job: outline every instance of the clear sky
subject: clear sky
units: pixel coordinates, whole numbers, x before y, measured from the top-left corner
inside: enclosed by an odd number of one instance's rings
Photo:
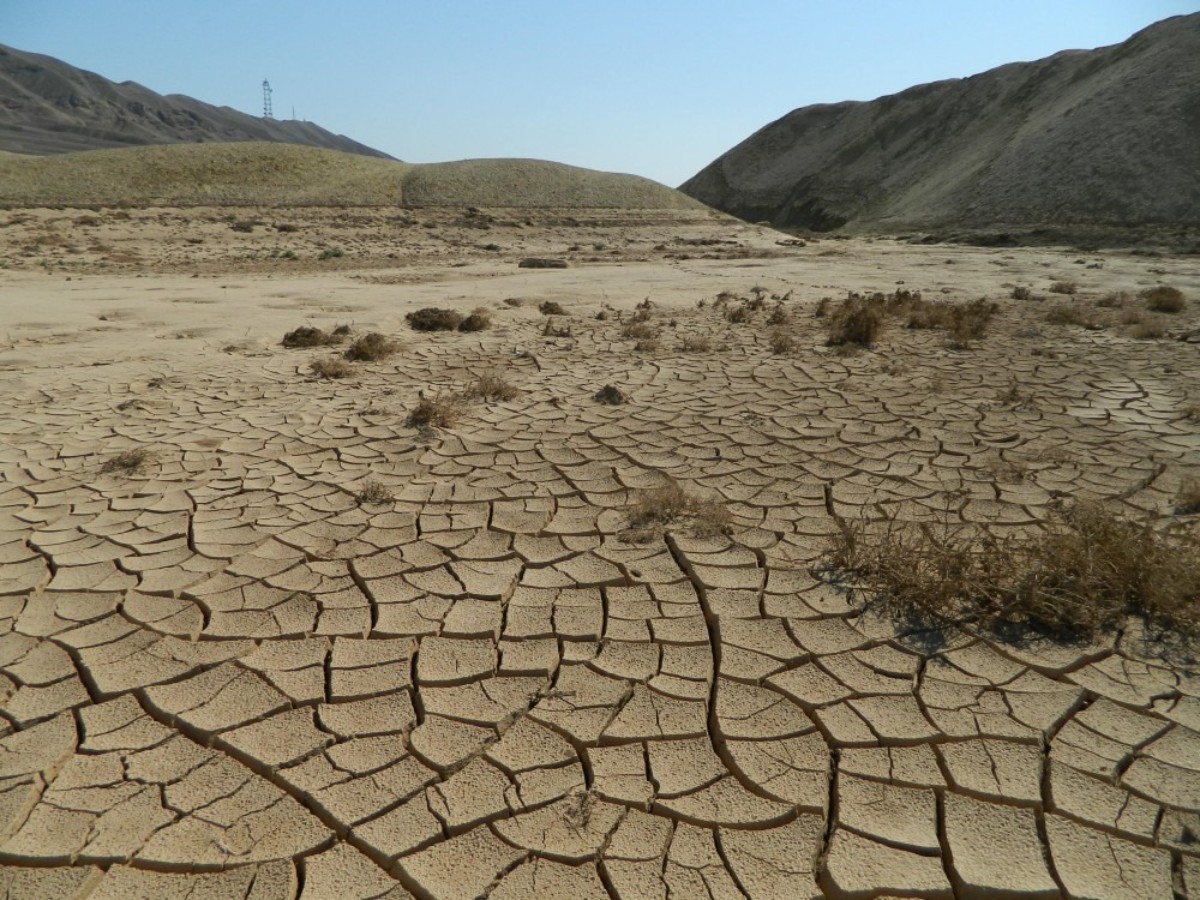
[[[790,0],[592,0],[43,0],[0,0],[0,44],[50,55],[116,81],[133,80],[161,93],[179,93],[261,115],[263,78],[271,79],[276,118],[304,118],[413,163],[484,157],[530,157],[643,175],[675,186],[754,131],[800,105],[870,99],[928,81],[970,75],[1005,63],[1116,43],[1157,20],[1200,10],[1200,3],[1168,0]]]

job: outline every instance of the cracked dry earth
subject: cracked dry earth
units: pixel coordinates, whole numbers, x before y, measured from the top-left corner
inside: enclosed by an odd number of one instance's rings
[[[945,515],[999,529],[1036,528],[1056,497],[1115,498],[1129,509],[1167,514],[1180,480],[1200,467],[1198,426],[1186,410],[1200,395],[1196,345],[1047,325],[1028,335],[1036,307],[1007,300],[992,334],[970,351],[946,351],[933,333],[890,329],[875,352],[841,358],[823,346],[817,298],[905,273],[910,285],[947,276],[928,265],[956,252],[968,292],[1005,296],[998,284],[1053,253],[847,245],[848,261],[800,254],[747,270],[719,261],[515,275],[508,269],[415,288],[368,286],[340,277],[292,283],[297,305],[259,303],[281,284],[253,278],[232,286],[172,279],[7,277],[4,303],[20,296],[25,318],[60,315],[61,342],[19,338],[0,360],[6,408],[0,423],[0,697],[0,885],[9,897],[626,897],[1168,897],[1200,892],[1200,676],[1188,661],[1165,656],[1136,626],[1088,645],[1010,644],[967,627],[920,634],[864,611],[859,598],[810,574],[840,516],[882,501],[914,519]],[[398,355],[333,382],[311,377],[307,364],[327,351],[283,351],[277,341],[318,293],[407,343]],[[724,502],[734,519],[730,536],[695,538],[683,524],[639,544],[623,540],[629,504],[668,475]],[[795,289],[796,352],[771,354],[761,311],[746,325],[730,325],[710,298],[756,284]],[[404,424],[420,390],[430,397],[497,368],[521,393],[511,402],[471,402],[454,428],[421,431]],[[497,327],[479,334],[411,335],[401,325],[404,310],[433,300],[465,309],[490,304]],[[660,348],[635,354],[616,317],[594,319],[603,297],[627,314],[648,291],[659,297]],[[572,337],[544,338],[536,299],[562,299]],[[144,446],[151,454],[139,471],[103,471],[112,454]],[[1144,261],[1112,255],[1112,279],[1145,284]],[[175,297],[210,330],[172,335]],[[395,499],[371,506],[355,498],[368,478],[387,486]],[[591,397],[606,382],[626,393],[626,406],[602,406]],[[71,324],[122,303],[100,331]],[[1001,396],[1014,373],[1027,396],[1015,405]],[[711,339],[711,351],[681,352],[684,335]],[[533,300],[514,310],[498,302],[515,292]]]

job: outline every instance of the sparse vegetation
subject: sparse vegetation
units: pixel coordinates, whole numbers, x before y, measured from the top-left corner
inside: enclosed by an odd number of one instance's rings
[[[1140,292],[1139,296],[1145,303],[1147,308],[1154,312],[1173,314],[1181,312],[1186,308],[1186,302],[1181,291],[1176,288],[1164,285],[1159,285]]]
[[[486,401],[509,401],[515,399],[520,393],[516,387],[501,375],[497,373],[486,373],[477,377],[464,392],[464,396],[471,399],[478,399]]]
[[[1059,303],[1045,313],[1044,319],[1048,324],[1063,325],[1072,325],[1087,328],[1095,327],[1096,321],[1090,310],[1081,305],[1070,303]]]
[[[627,399],[623,392],[613,385],[607,384],[594,395],[594,399],[598,402],[608,405],[620,405],[626,403]]]
[[[1033,298],[1032,290],[1026,286],[1014,286],[1011,293],[1011,298],[1020,301],[1027,301]]]
[[[794,335],[787,328],[777,327],[771,331],[769,338],[770,347],[772,352],[776,354],[787,354],[795,351],[796,343]]]
[[[479,307],[474,310],[459,324],[458,329],[461,332],[478,332],[490,329],[492,326],[492,320],[490,312],[486,308]]]
[[[327,357],[315,360],[310,363],[310,369],[316,376],[326,379],[340,379],[349,376],[352,372],[352,368],[344,359],[337,357]]]
[[[551,300],[547,300],[540,303],[538,309],[540,313],[547,316],[560,315],[565,315],[565,311],[561,304],[556,301]]]
[[[399,345],[377,332],[371,332],[356,339],[345,352],[345,359],[352,361],[361,361],[370,362],[382,360],[391,356],[399,349]]]
[[[322,261],[331,259],[342,258],[344,255],[344,251],[336,248],[325,248],[320,253],[317,258]]]
[[[415,408],[410,412],[406,422],[411,426],[420,427],[452,427],[462,415],[464,406],[462,396],[455,393],[440,393],[432,398],[422,397]]]
[[[863,297],[853,295],[841,303],[829,317],[827,345],[835,347],[850,345],[867,348],[874,344],[882,330],[883,318],[881,305]]]
[[[694,353],[710,352],[712,348],[712,343],[707,337],[701,336],[686,336],[681,339],[680,348],[681,352]]]
[[[1183,515],[1188,515],[1200,513],[1200,477],[1194,476],[1188,476],[1183,479],[1175,499],[1175,513]]]
[[[101,472],[107,474],[115,474],[132,475],[141,472],[154,457],[144,446],[123,451],[107,459],[101,466]]]
[[[454,310],[438,308],[424,308],[406,314],[406,321],[413,330],[426,332],[455,330],[462,324],[464,317]]]
[[[638,320],[636,316],[622,328],[621,334],[623,338],[634,340],[646,340],[655,338],[657,335],[657,330],[645,320]]]
[[[1075,295],[1078,290],[1078,286],[1074,281],[1063,281],[1057,281],[1052,284],[1049,289],[1050,293],[1065,295]]]
[[[376,506],[391,503],[394,499],[394,494],[385,484],[373,479],[368,479],[363,484],[356,496],[359,505],[371,505]]]
[[[635,352],[656,352],[659,348],[659,342],[656,336],[646,337],[635,342],[634,348]]]
[[[1200,621],[1200,539],[1194,531],[1159,532],[1148,523],[1128,520],[1099,505],[1082,503],[1056,514],[1044,531],[1023,536],[995,537],[973,526],[899,522],[894,516],[875,521],[844,522],[827,559],[832,569],[849,576],[886,611],[898,617],[952,621],[969,619],[993,626],[1017,624],[1069,638],[1116,627],[1126,615],[1140,615],[1160,626],[1191,629]]]
[[[331,334],[319,328],[308,326],[301,326],[286,333],[281,342],[283,347],[290,349],[320,347],[333,345],[339,343],[344,333],[336,330]]]
[[[655,536],[667,527],[681,521],[687,521],[689,532],[695,536],[710,537],[730,533],[733,519],[722,502],[712,498],[701,498],[689,493],[676,480],[670,479],[662,487],[640,491],[636,496],[628,518],[628,527],[624,535],[627,540],[637,543]]]

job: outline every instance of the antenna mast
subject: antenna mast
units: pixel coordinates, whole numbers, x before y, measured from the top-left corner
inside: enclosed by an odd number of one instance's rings
[[[263,119],[273,119],[272,98],[272,89],[268,80],[264,79],[262,84],[263,92]]]

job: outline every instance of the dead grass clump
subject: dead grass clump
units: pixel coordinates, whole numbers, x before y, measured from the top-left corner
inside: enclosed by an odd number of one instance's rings
[[[771,331],[769,338],[769,342],[772,353],[779,354],[787,354],[793,352],[796,347],[796,341],[794,335],[787,328],[777,327]]]
[[[452,427],[463,414],[463,397],[455,393],[446,393],[430,398],[422,397],[415,408],[409,414],[407,420],[408,425],[422,428],[431,427]]]
[[[382,505],[393,502],[394,495],[390,488],[375,479],[367,479],[355,497],[359,505]]]
[[[727,311],[725,315],[726,320],[732,324],[744,324],[750,321],[752,309],[749,304],[744,302],[743,304],[732,308]]]
[[[1077,283],[1070,281],[1056,281],[1050,286],[1049,291],[1051,293],[1066,295],[1073,295],[1077,293],[1078,287]]]
[[[464,392],[464,396],[470,399],[477,399],[485,401],[510,401],[516,398],[520,392],[516,387],[501,375],[497,373],[486,373],[477,377]]]
[[[869,299],[852,296],[842,302],[839,306],[829,317],[827,345],[835,347],[849,345],[867,348],[872,346],[882,331],[883,315],[880,304]]]
[[[319,328],[308,326],[301,326],[286,333],[281,342],[283,347],[290,349],[320,347],[333,345],[339,343],[341,338],[337,333],[331,334]]]
[[[549,316],[556,315],[566,315],[566,311],[558,301],[546,300],[539,304],[538,309],[541,314]]]
[[[1160,340],[1166,336],[1166,329],[1158,322],[1151,320],[1137,323],[1133,328],[1132,335],[1135,339],[1144,340]]]
[[[491,315],[489,311],[481,307],[474,310],[458,325],[459,332],[478,332],[490,329],[492,325]]]
[[[702,537],[710,537],[729,533],[732,526],[732,516],[719,500],[712,498],[701,498],[689,493],[677,482],[672,479],[663,486],[638,492],[628,518],[628,526],[624,536],[636,542],[655,536],[668,526],[686,520],[690,534]]]
[[[310,369],[316,376],[326,379],[338,379],[346,377],[352,373],[352,369],[345,360],[337,357],[328,357],[315,360],[310,363]]]
[[[700,336],[685,336],[681,342],[680,348],[682,352],[710,352],[712,349],[712,344],[709,338]]]
[[[1021,301],[1027,301],[1033,298],[1032,290],[1026,286],[1015,286],[1012,290],[1010,298]]]
[[[975,620],[991,626],[1020,625],[1068,639],[1118,627],[1125,616],[1136,615],[1164,628],[1189,629],[1200,623],[1200,536],[1193,532],[1158,532],[1147,523],[1130,521],[1097,504],[1080,504],[1055,516],[1045,531],[1023,537],[996,538],[970,526],[901,523],[891,516],[875,522],[844,523],[827,558],[833,568],[853,575],[867,592],[893,615],[941,620]]]
[[[657,335],[657,329],[645,321],[631,321],[622,328],[622,338],[634,340],[645,340],[654,339]]]
[[[1175,513],[1183,515],[1188,515],[1200,513],[1200,478],[1193,476],[1188,476],[1183,479],[1179,490],[1175,498]]]
[[[395,353],[398,349],[398,345],[379,332],[371,332],[357,338],[346,351],[344,355],[346,360],[361,362],[371,362],[386,359]]]
[[[656,352],[659,348],[659,341],[655,335],[650,337],[637,340],[634,346],[635,352]]]
[[[123,451],[107,459],[101,466],[101,472],[107,474],[114,473],[126,475],[132,475],[142,471],[149,462],[153,459],[153,455],[144,446]]]
[[[1159,285],[1140,292],[1139,297],[1146,303],[1146,307],[1152,311],[1173,314],[1181,312],[1187,307],[1184,296],[1179,289],[1164,285]]]
[[[594,395],[594,399],[598,402],[608,405],[620,405],[626,403],[627,399],[623,392],[613,385],[607,384]]]
[[[455,330],[462,324],[464,317],[454,310],[437,308],[423,308],[406,315],[406,320],[412,330],[429,332]]]
[[[1123,307],[1131,298],[1128,292],[1111,292],[1095,300],[1095,305],[1100,308],[1105,308],[1114,309]]]
[[[1095,323],[1088,310],[1081,306],[1069,303],[1062,303],[1056,305],[1046,312],[1043,320],[1050,324],[1061,325],[1073,325],[1087,328],[1092,327]]]

